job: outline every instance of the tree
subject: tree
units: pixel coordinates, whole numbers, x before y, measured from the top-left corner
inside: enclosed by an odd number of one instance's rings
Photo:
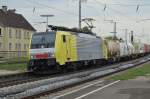
[[[70,29],[74,30],[72,31],[79,31],[79,29],[75,27]]]
[[[109,36],[104,38],[108,40],[113,40],[123,42],[123,40],[124,39],[120,38],[115,37],[115,39],[113,36]]]
[[[83,33],[84,32],[88,32],[92,33],[92,31],[86,26],[82,28]]]

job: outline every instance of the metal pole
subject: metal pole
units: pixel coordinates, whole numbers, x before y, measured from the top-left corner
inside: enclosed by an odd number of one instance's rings
[[[125,36],[127,49],[128,51],[129,52],[129,48],[127,40],[129,39],[127,39],[128,33],[127,35],[128,29],[125,29]],[[128,53],[128,54],[129,54],[129,53]]]
[[[48,31],[48,15],[47,17],[47,21],[46,32]]]
[[[79,0],[79,28],[81,31],[81,0]]]
[[[117,22],[116,22],[113,20],[103,20],[105,21],[109,21],[113,24],[114,24],[113,32],[110,32],[114,34],[114,39],[117,38]]]
[[[135,42],[134,41],[134,33],[135,32],[131,31],[131,43]]]
[[[117,32],[116,31],[116,22],[114,22],[114,38],[118,37],[116,35]]]
[[[129,30],[125,29],[125,39],[127,45],[127,31]]]
[[[46,19],[46,24],[47,22],[46,27],[46,32],[47,32],[49,27],[48,26],[49,22],[48,24],[48,19],[49,17],[53,17],[55,15],[40,15],[41,17],[45,17]]]

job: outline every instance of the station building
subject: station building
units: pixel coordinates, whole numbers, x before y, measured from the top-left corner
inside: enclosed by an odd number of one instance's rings
[[[29,44],[31,40],[31,35],[36,31],[31,25],[22,15],[15,12],[15,9],[7,9],[7,6],[2,6],[2,9],[0,9],[0,58],[5,58],[22,57],[26,57],[28,53],[29,48]]]

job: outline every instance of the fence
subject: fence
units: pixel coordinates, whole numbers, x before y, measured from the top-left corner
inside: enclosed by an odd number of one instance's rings
[[[21,62],[27,62],[28,56],[29,56],[29,52],[27,51],[0,51],[0,63],[4,63],[5,62],[9,63],[10,61],[10,63],[14,62],[18,62],[16,63]]]

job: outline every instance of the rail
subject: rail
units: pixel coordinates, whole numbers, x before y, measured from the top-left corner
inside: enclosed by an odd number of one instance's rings
[[[108,75],[125,70],[131,68],[135,67],[136,66],[144,63],[150,60],[149,56],[146,56],[146,57],[138,59],[123,63],[115,65],[113,65],[106,67],[93,69],[81,71],[80,72],[72,73],[60,76],[60,75],[55,77],[44,79],[37,81],[21,84],[7,87],[1,88],[0,89],[0,98],[25,98],[35,96],[39,94],[46,93],[44,92],[51,91],[64,87],[70,86],[75,84],[87,81],[101,77]]]

